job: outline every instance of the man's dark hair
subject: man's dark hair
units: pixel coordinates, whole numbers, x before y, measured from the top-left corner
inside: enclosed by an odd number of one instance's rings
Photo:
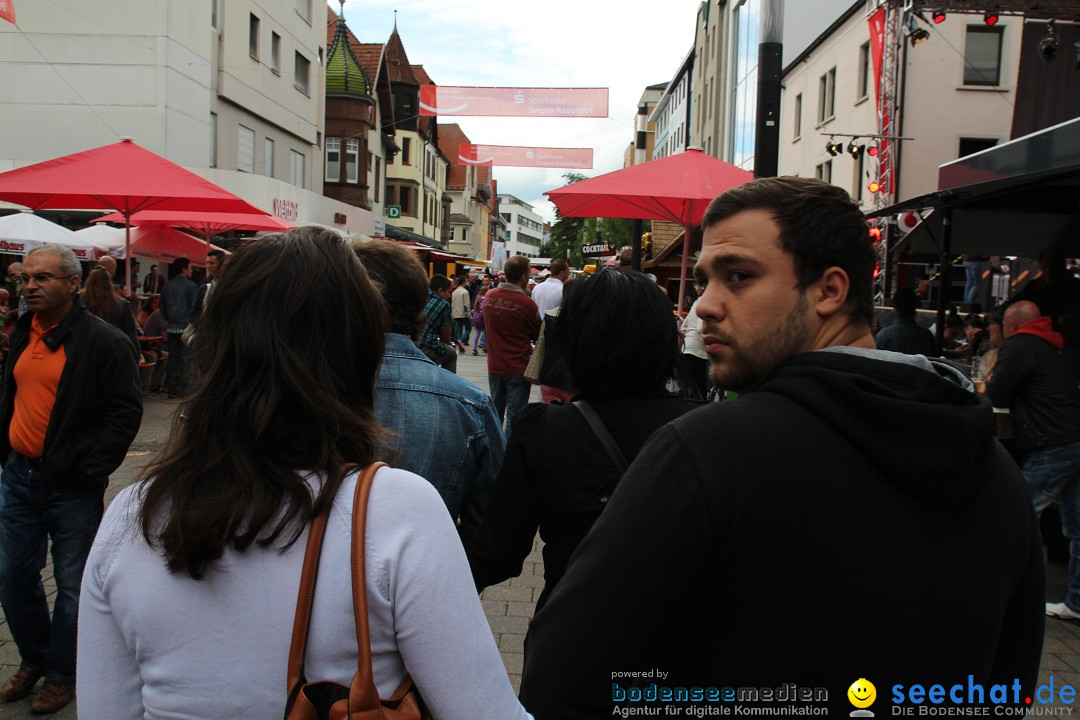
[[[916,292],[911,287],[905,287],[897,290],[893,297],[892,306],[895,312],[898,316],[910,318],[915,317],[919,302]]]
[[[1003,327],[1005,311],[1007,310],[1007,305],[1002,304],[992,309],[987,315],[986,321],[987,327],[991,324],[996,324]]]
[[[174,260],[170,265],[170,278],[175,277],[183,273],[191,264],[189,259],[185,257],[181,257]]]
[[[588,397],[622,396],[662,390],[668,378],[672,376],[678,354],[678,338],[670,300],[657,285],[644,275],[604,269],[584,281],[577,281],[565,289],[556,327],[556,333],[574,388]]]
[[[781,248],[792,256],[799,289],[804,289],[820,278],[826,269],[834,266],[846,271],[850,284],[845,308],[851,317],[871,322],[873,318],[873,273],[876,257],[863,213],[845,190],[816,179],[785,176],[758,179],[727,191],[711,202],[701,222],[703,232],[715,224],[743,211],[758,209],[769,211],[778,225]]]
[[[169,570],[201,580],[228,548],[288,547],[297,540],[313,518],[333,501],[343,477],[343,462],[365,466],[374,460],[385,433],[376,422],[373,404],[376,378],[385,345],[386,308],[350,246],[337,233],[314,227],[301,227],[282,234],[269,235],[239,247],[224,268],[199,322],[198,365],[203,371],[183,413],[177,413],[164,454],[144,470],[139,518],[144,539],[161,554]],[[312,473],[324,478],[314,498],[307,478]]]
[[[560,275],[569,268],[566,260],[562,258],[556,258],[550,263],[549,271],[551,275]]]
[[[503,269],[506,281],[515,284],[519,283],[522,277],[529,271],[530,265],[528,256],[518,255],[507,260]]]
[[[225,252],[219,249],[212,249],[207,252],[207,257],[213,257],[224,256]]]
[[[436,292],[447,289],[451,287],[451,281],[447,276],[440,274],[434,274],[429,281],[429,289]]]
[[[428,292],[426,270],[415,255],[398,243],[387,240],[354,241],[352,247],[374,283],[379,288],[389,314],[390,332],[402,334],[415,339],[424,326],[424,313]]]

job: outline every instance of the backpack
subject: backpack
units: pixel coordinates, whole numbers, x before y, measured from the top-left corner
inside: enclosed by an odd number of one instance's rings
[[[485,297],[479,297],[476,302],[476,306],[472,314],[472,323],[473,327],[479,330],[484,330],[484,312],[483,312]]]

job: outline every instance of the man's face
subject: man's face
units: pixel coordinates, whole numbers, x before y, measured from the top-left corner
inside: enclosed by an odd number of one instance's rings
[[[490,277],[485,275],[481,280],[482,287],[489,287],[491,282],[491,281]]]
[[[216,275],[219,265],[219,256],[207,256],[207,268],[208,274],[212,276]]]
[[[450,301],[454,287],[452,284],[450,287],[437,290],[437,294],[442,298]]]
[[[1000,347],[1004,339],[1005,339],[1002,325],[998,323],[988,323],[988,335],[990,344],[994,347]]]
[[[27,257],[24,263],[23,273],[31,278],[40,274],[47,274],[57,278],[40,284],[32,279],[24,285],[23,289],[29,310],[38,313],[48,313],[64,306],[71,301],[71,297],[78,289],[79,280],[78,276],[64,277],[66,273],[62,270],[60,255],[45,251],[32,254]]]
[[[777,366],[798,352],[813,349],[813,332],[806,290],[799,290],[792,256],[782,250],[779,241],[779,229],[768,210],[746,210],[713,225],[704,234],[702,252],[694,270],[699,282],[706,285],[698,309],[706,351],[711,361],[710,376],[720,387],[738,391],[753,389],[769,376]]]
[[[191,275],[194,268],[190,265],[189,265],[183,269],[182,274],[185,278],[190,278]]]

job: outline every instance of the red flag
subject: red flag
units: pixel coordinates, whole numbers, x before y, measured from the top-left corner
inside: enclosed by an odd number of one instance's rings
[[[439,115],[505,117],[608,117],[608,88],[517,88],[495,87],[465,87],[422,85],[420,89],[420,116]]]
[[[558,168],[592,169],[593,153],[592,148],[551,148],[485,145],[462,143],[459,147],[459,160],[465,164],[474,165]]]
[[[885,6],[881,6],[869,19],[870,41],[870,52],[872,60],[875,97],[880,103],[880,90],[884,41]]]
[[[16,21],[14,4],[14,0],[0,0],[0,18],[4,19],[14,25]]]

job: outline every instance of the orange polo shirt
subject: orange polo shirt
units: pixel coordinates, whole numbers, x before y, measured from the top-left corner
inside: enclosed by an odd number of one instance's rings
[[[9,441],[14,451],[27,457],[36,458],[42,457],[47,430],[59,383],[66,361],[66,353],[62,344],[53,352],[42,342],[45,333],[36,316],[32,320],[28,343],[16,362],[13,373],[16,386],[13,415],[9,428]]]

